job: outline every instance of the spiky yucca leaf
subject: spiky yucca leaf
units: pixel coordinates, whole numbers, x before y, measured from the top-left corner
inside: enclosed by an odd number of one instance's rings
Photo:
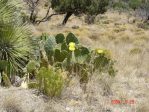
[[[15,7],[13,5],[9,4],[8,5],[8,0],[0,0],[0,22],[12,22],[14,17]]]
[[[15,10],[15,6],[8,4],[9,3],[5,0],[0,0],[0,60],[4,60],[8,62],[11,66],[17,70],[17,68],[22,68],[24,66],[27,59],[27,57],[31,49],[31,46],[29,37],[29,33],[26,26],[19,24],[18,24],[17,20],[15,20],[14,14],[13,14]]]

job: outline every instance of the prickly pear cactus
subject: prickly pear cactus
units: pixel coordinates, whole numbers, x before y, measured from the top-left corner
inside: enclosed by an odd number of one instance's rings
[[[55,49],[54,60],[56,62],[63,62],[66,57],[67,57],[68,53],[68,52],[64,50],[62,51],[58,50],[60,49]]]
[[[49,61],[53,59],[53,64],[52,64],[55,68],[59,68],[58,67],[64,70],[69,72],[70,74],[72,73],[79,74],[81,83],[82,82],[87,82],[87,81],[89,78],[88,73],[93,74],[93,72],[103,72],[110,73],[108,74],[114,76],[115,72],[113,65],[114,65],[114,62],[112,61],[110,56],[108,50],[99,49],[91,50],[88,48],[80,44],[78,38],[72,33],[70,33],[65,37],[62,33],[58,34],[54,37],[49,37],[46,41],[44,47],[48,57]]]
[[[56,47],[56,42],[55,37],[51,36],[52,37],[49,37],[45,43],[44,48],[47,54],[48,55],[53,56],[55,47]]]
[[[115,76],[116,71],[113,66],[114,66],[114,62],[115,61],[111,60],[110,53],[108,50],[97,49],[99,50],[95,50],[95,53],[93,50],[93,54],[94,56],[93,61],[94,71],[103,72],[109,73],[109,75],[114,76]]]
[[[88,57],[90,52],[88,48],[82,46],[80,47],[75,50],[75,54],[76,60],[78,63],[82,64],[86,61]]]
[[[62,43],[61,44],[64,42],[65,36],[64,35],[60,33],[61,34],[57,34],[55,38],[56,39],[56,43],[58,44]]]
[[[57,44],[55,39],[56,38],[52,36],[48,38],[45,43],[44,47],[45,53],[46,51],[47,57],[48,59],[50,64],[53,64],[53,59],[55,48]]]
[[[67,46],[70,42],[74,42],[75,44],[79,44],[79,40],[77,38],[73,33],[69,33],[66,38],[66,40]]]

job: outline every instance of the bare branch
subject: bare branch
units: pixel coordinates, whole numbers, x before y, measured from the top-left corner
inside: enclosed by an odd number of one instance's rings
[[[52,17],[52,16],[64,14],[65,13],[54,13],[56,14],[52,14],[48,16],[47,17],[42,19],[43,20],[37,20],[36,23],[39,24],[42,22],[44,22],[49,21]]]

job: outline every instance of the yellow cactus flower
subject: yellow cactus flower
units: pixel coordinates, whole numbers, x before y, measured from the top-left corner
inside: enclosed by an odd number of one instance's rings
[[[75,49],[75,43],[74,42],[70,42],[69,45],[69,49],[70,51],[74,51]]]
[[[75,47],[69,47],[70,52],[71,51],[74,51],[75,49]]]
[[[74,42],[70,42],[69,45],[69,47],[75,47],[75,43]]]
[[[97,53],[100,54],[104,53],[104,50],[100,49],[99,50],[98,48]]]

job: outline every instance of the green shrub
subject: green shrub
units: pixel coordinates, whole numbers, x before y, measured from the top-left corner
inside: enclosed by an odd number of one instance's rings
[[[117,1],[112,4],[112,7],[117,10],[122,11],[123,10],[127,10],[129,8],[127,3],[124,3],[126,2],[119,0],[121,1]]]
[[[36,61],[32,60],[28,62],[30,63],[27,64],[27,72],[32,73],[38,68],[38,63]]]
[[[36,84],[40,86],[38,87],[40,91],[47,95],[51,97],[60,96],[64,85],[64,81],[60,72],[56,71],[55,72],[52,68],[50,69],[42,67],[42,69],[41,67],[37,76],[37,81],[38,83]]]

